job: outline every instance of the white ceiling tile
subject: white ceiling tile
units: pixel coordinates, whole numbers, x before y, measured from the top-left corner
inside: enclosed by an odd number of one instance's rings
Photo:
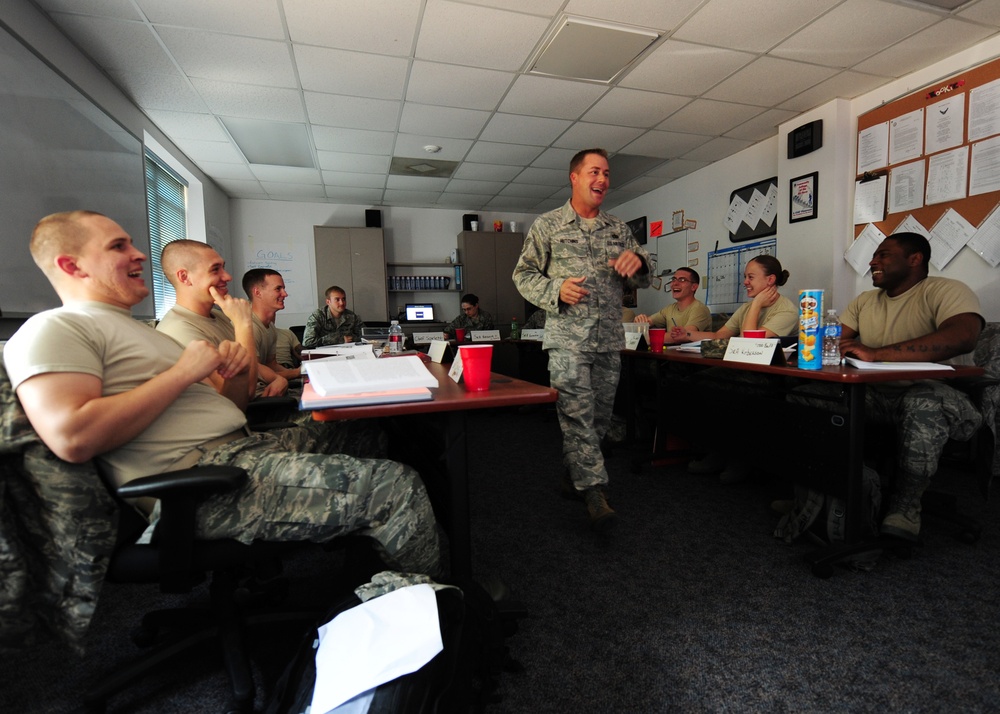
[[[777,104],[832,76],[837,70],[828,68],[798,63],[787,60],[765,56],[758,59],[719,84],[705,94],[706,98],[749,104],[767,107]],[[775,81],[775,77],[780,77],[781,81]]]
[[[779,104],[779,108],[799,112],[805,112],[829,101],[833,98],[851,98],[867,92],[885,83],[889,79],[851,71],[844,71]]]
[[[250,181],[257,181],[254,174],[246,163],[223,163],[207,161],[198,161],[199,168],[209,174],[214,178],[219,179]]]
[[[492,164],[482,164],[465,161],[458,167],[453,175],[454,178],[490,181],[511,181],[516,175],[522,171],[521,167]]]
[[[565,9],[565,13],[637,26],[655,28],[661,30],[673,30],[702,0],[637,0],[619,3],[613,3],[606,0],[570,0]]]
[[[320,168],[325,170],[364,173],[387,174],[390,163],[390,157],[340,152],[317,151]]]
[[[490,112],[475,110],[432,106],[405,102],[398,131],[413,134],[432,134],[443,137],[464,138],[472,139],[478,136],[490,117]]]
[[[318,150],[324,150],[366,154],[391,155],[395,138],[395,134],[391,132],[385,132],[321,126],[314,126],[312,130],[315,145]]]
[[[483,132],[481,138],[486,141],[499,142],[537,144],[545,147],[551,143],[570,126],[569,121],[537,117],[532,117],[508,114],[496,114],[489,122]]]
[[[301,84],[305,90],[394,100],[402,99],[408,68],[408,60],[402,58],[323,48],[295,45],[294,52]]]
[[[368,98],[305,92],[304,96],[309,118],[312,123],[337,127],[365,129],[380,131],[396,131],[398,124],[398,119],[402,102]]]
[[[499,191],[503,189],[506,183],[502,181],[478,181],[462,179],[452,179],[448,185],[448,191],[480,196],[485,195],[494,195]]]
[[[523,166],[531,163],[542,151],[542,147],[538,146],[504,144],[485,141],[478,141],[472,146],[465,160],[481,163],[493,163],[505,165],[515,165]]]
[[[761,141],[775,135],[777,131],[777,127],[796,116],[798,112],[775,109],[766,111],[725,133],[726,137],[746,140],[754,142]]]
[[[566,171],[568,176],[569,166],[572,158],[580,148],[549,148],[536,158],[530,165],[543,168],[560,169]],[[590,146],[596,145],[593,142],[585,145]],[[582,141],[579,145],[583,145]]]
[[[239,0],[238,6],[226,2],[199,0],[134,0],[152,23],[196,28],[233,34],[275,39],[285,39],[278,3],[273,0]]]
[[[467,212],[477,210],[481,204],[483,197],[479,196],[452,192],[448,191],[441,194],[435,202],[435,205],[462,209]]]
[[[885,77],[900,77],[951,55],[959,42],[973,39],[978,42],[996,33],[996,29],[952,19],[945,19],[939,23],[917,33],[859,63],[852,68],[857,71]]]
[[[620,86],[688,96],[697,96],[754,59],[754,54],[669,40],[655,50],[621,80]]]
[[[427,0],[416,49],[416,58],[469,66],[511,71],[520,70],[548,27],[549,21],[544,18],[442,0]]]
[[[549,185],[538,185],[526,183],[510,183],[505,188],[500,191],[498,195],[505,196],[534,198],[541,199],[550,197],[556,189]]]
[[[157,32],[186,75],[219,81],[276,87],[297,87],[297,81],[288,46],[282,42],[158,26]]]
[[[338,186],[362,188],[374,188],[381,189],[385,186],[386,178],[384,175],[376,173],[356,173],[332,171],[321,171],[324,183],[328,186]]]
[[[939,21],[941,15],[904,6],[869,0],[847,0],[775,48],[769,53],[777,57],[820,64],[838,68],[847,68],[872,55],[875,48],[900,40]]]
[[[315,169],[271,165],[251,164],[250,169],[260,182],[282,182],[302,184],[321,184],[321,176],[319,170]]]
[[[349,2],[331,3],[327,0],[282,0],[290,36],[293,42],[334,48],[349,49],[388,55],[409,56],[413,48],[421,4],[420,0],[365,0],[361,2]]]
[[[716,137],[687,153],[682,157],[690,160],[699,161],[708,161],[712,162],[717,161],[732,155],[750,146],[753,142],[722,137]]]
[[[648,176],[667,178],[678,178],[694,172],[709,165],[711,162],[703,161],[695,161],[684,159],[673,159],[648,172]]]
[[[710,140],[712,137],[655,130],[647,132],[636,140],[622,148],[622,153],[668,159],[680,156]]]
[[[537,198],[524,198],[498,195],[490,199],[486,204],[490,208],[499,210],[522,211],[531,210],[537,203]]]
[[[269,196],[276,198],[283,198],[291,200],[305,200],[310,198],[321,199],[326,199],[326,191],[323,185],[319,184],[301,184],[285,182],[269,182],[261,181],[262,186]]]
[[[327,186],[326,191],[327,197],[332,200],[339,202],[350,203],[360,203],[374,205],[380,204],[382,200],[383,189],[361,188],[355,188],[336,186]]]
[[[435,203],[441,192],[431,191],[412,191],[392,190],[386,189],[383,194],[383,199],[385,203],[396,205],[411,206],[424,206]]]
[[[637,196],[646,193],[662,186],[663,182],[661,178],[646,176],[640,176],[628,182],[623,189],[619,191],[612,188],[612,192],[615,197],[620,200],[622,192],[627,189],[628,192]]]
[[[674,33],[673,39],[753,52],[766,52],[842,0],[810,0],[806,3],[799,0],[711,0],[701,8]]]
[[[595,146],[599,146],[610,152],[616,152],[642,134],[645,130],[637,128],[582,122],[576,122],[555,141],[554,146],[573,150],[573,153],[584,148]]]
[[[419,61],[414,61],[411,68],[406,93],[406,100],[424,104],[467,108],[491,111],[495,109],[515,78],[515,73]]]
[[[674,95],[618,87],[611,90],[590,110],[582,118],[588,122],[645,128],[650,128],[660,123],[668,116],[690,102],[690,98]]]
[[[224,142],[230,140],[229,134],[222,128],[216,116],[205,113],[179,112],[159,110],[147,110],[147,114],[158,127],[166,134],[175,139],[185,138]]]
[[[190,81],[214,113],[239,117],[274,121],[303,122],[305,118],[299,91],[294,89],[248,86],[194,78]]]
[[[386,189],[413,191],[431,191],[438,192],[443,191],[448,184],[450,180],[449,178],[414,176],[401,176],[390,174],[387,179],[386,185]]]
[[[534,167],[527,167],[514,179],[514,183],[520,183],[538,185],[543,185],[551,187],[561,187],[566,185],[569,181],[568,170],[553,169]]]
[[[205,162],[240,164],[245,164],[245,158],[232,142],[203,141],[192,139],[177,139],[175,143],[196,163]]]
[[[684,133],[714,135],[724,134],[736,126],[741,124],[764,111],[762,107],[703,99],[696,99],[676,112],[658,126],[659,130],[680,132]]]
[[[601,97],[608,90],[605,86],[591,83],[528,75],[521,75],[513,85],[500,106],[500,110],[506,113],[530,115],[566,119],[577,119]]]
[[[135,103],[145,110],[163,109],[184,112],[204,113],[209,111],[209,107],[202,98],[181,75],[163,75],[114,72],[112,76],[115,81]]]
[[[217,178],[215,181],[224,192],[229,196],[233,198],[256,199],[266,199],[267,195],[258,181],[245,181]]]
[[[177,75],[179,71],[161,45],[149,26],[139,22],[128,22],[105,18],[60,14],[54,18],[62,28],[73,37],[80,47],[100,65],[111,72],[121,71],[126,73]],[[115,36],[115,43],[107,42],[107,36]]]
[[[962,18],[984,23],[1000,28],[1000,4],[994,0],[982,0],[982,1],[958,12],[957,15]]]
[[[470,140],[450,138],[426,135],[420,135],[398,134],[393,154],[397,157],[419,157],[437,160],[452,161],[458,161],[463,159],[473,144]],[[441,147],[440,151],[432,154],[425,151],[423,147],[429,145],[436,145]]]
[[[50,14],[62,11],[79,14],[93,15],[128,20],[142,20],[142,16],[130,0],[36,0],[36,4]]]

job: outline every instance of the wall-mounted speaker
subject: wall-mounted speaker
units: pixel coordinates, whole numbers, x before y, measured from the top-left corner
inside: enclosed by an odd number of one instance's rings
[[[479,218],[478,214],[463,214],[463,231],[472,231],[472,221],[477,221],[478,223]]]
[[[382,228],[382,217],[380,209],[365,209],[365,226],[369,228]]]

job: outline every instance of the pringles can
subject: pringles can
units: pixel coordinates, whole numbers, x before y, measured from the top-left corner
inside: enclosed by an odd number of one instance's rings
[[[823,289],[799,290],[799,329],[797,355],[797,364],[800,369],[818,370],[822,368],[822,337]]]

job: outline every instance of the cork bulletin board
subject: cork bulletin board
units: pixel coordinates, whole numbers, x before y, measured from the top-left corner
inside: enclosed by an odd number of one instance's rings
[[[891,234],[909,214],[929,231],[949,209],[953,209],[975,227],[1000,203],[1000,189],[969,196],[974,153],[980,143],[998,141],[996,136],[974,136],[970,142],[969,127],[975,124],[975,117],[970,117],[971,95],[978,90],[979,98],[1000,90],[1000,58],[963,71],[867,112],[858,118],[858,140],[877,131],[884,126],[886,131],[894,131],[904,122],[909,122],[915,131],[919,126],[921,148],[918,156],[908,156],[894,162],[892,141],[885,165],[867,167],[870,171],[862,171],[858,165],[857,181],[885,176],[887,191],[885,210],[881,220],[870,221],[885,234]],[[950,151],[961,157],[963,150],[967,159],[965,165],[965,197],[928,203],[928,178],[931,174],[931,162],[942,158]],[[903,171],[921,170],[917,162],[923,162],[923,187],[912,187],[921,191],[920,205],[893,212],[892,200],[895,178],[898,182],[897,190],[903,190]],[[961,129],[955,124],[954,139],[940,150],[935,147],[938,133],[935,128],[949,111],[962,114]],[[859,235],[868,223],[855,224],[855,238]],[[862,160],[860,145],[858,163]]]

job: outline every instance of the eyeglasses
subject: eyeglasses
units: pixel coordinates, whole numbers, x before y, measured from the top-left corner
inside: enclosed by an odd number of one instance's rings
[[[681,277],[674,277],[670,279],[670,282],[685,283],[692,282],[692,280],[687,278]]]

